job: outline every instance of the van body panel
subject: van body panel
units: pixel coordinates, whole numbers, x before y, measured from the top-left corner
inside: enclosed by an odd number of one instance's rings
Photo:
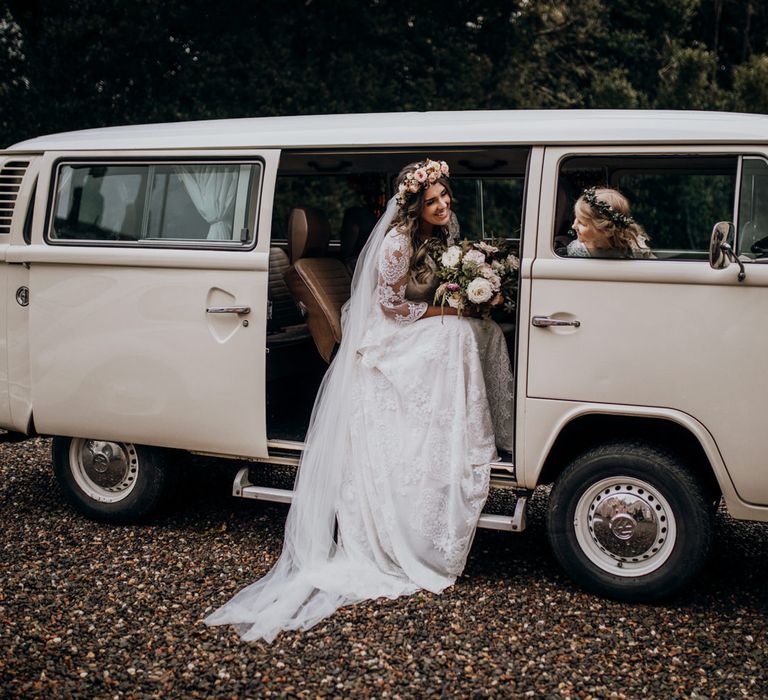
[[[691,416],[711,434],[741,501],[756,505],[768,505],[768,468],[761,450],[753,443],[764,431],[764,412],[755,408],[765,405],[764,367],[766,343],[753,324],[744,322],[749,309],[758,324],[761,310],[768,305],[768,265],[757,263],[748,264],[746,282],[738,283],[736,266],[714,272],[706,261],[628,260],[557,258],[551,247],[552,229],[546,224],[554,220],[554,190],[559,160],[566,154],[602,152],[623,153],[626,149],[547,149],[543,177],[550,191],[542,192],[538,249],[532,272],[531,314],[580,321],[580,327],[536,328],[529,325],[527,396],[533,398],[592,403],[665,407]],[[759,146],[736,151],[760,152]]]
[[[260,151],[247,154],[263,161],[260,207],[252,223],[259,236],[252,250],[192,249],[151,246],[96,245],[73,242],[46,244],[40,236],[22,255],[30,265],[30,284],[33,294],[30,315],[32,399],[36,429],[41,433],[123,441],[260,458],[267,455],[264,399],[269,232],[278,151]],[[250,306],[250,313],[207,314],[208,307]]]
[[[531,268],[536,255],[537,235],[540,211],[541,181],[545,149],[539,147],[532,149],[529,160],[526,187],[525,209],[521,242],[517,313],[516,324],[516,348],[513,371],[515,378],[515,414],[516,418],[515,441],[515,461],[519,480],[524,475],[528,462],[526,456],[525,414],[526,410],[529,354],[528,349],[528,334],[519,330],[527,325],[530,314],[531,280]]]
[[[593,110],[478,110],[457,112],[405,112],[377,114],[348,114],[250,118],[111,127],[41,136],[9,147],[18,151],[85,150],[125,149],[132,152],[139,149],[294,148],[350,148],[414,146],[425,149],[453,145],[492,145],[599,144],[612,143],[639,144],[750,143],[763,141],[768,133],[768,117],[764,115],[687,111]]]
[[[0,382],[1,407],[0,427],[17,432],[26,433],[30,424],[31,410],[29,360],[28,306],[23,306],[17,299],[17,292],[27,288],[29,283],[29,270],[25,265],[14,264],[15,252],[28,246],[24,238],[28,214],[32,216],[30,223],[34,228],[38,216],[37,199],[32,199],[37,184],[41,158],[36,156],[28,156],[20,159],[28,163],[17,194],[9,233],[2,242],[2,261],[0,271],[5,297],[2,301],[2,317],[0,321],[0,351],[3,376]]]
[[[8,351],[8,333],[7,329],[8,307],[12,291],[12,285],[8,278],[8,266],[5,261],[10,241],[10,235],[0,237],[0,289],[4,290],[4,297],[0,302],[0,427],[12,429],[12,424],[9,395],[10,391],[9,382]]]

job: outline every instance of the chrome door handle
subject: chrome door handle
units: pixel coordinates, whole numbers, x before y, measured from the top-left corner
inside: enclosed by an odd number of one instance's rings
[[[206,313],[215,314],[235,314],[242,315],[249,314],[252,309],[248,306],[222,306],[218,307],[210,307],[206,308]]]
[[[534,316],[532,319],[532,325],[535,327],[560,327],[569,326],[578,328],[582,323],[578,320],[564,320],[556,319],[546,316]]]

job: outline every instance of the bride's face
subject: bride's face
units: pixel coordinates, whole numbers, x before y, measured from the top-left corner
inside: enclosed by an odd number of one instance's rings
[[[423,198],[423,205],[421,213],[421,219],[428,224],[440,226],[444,226],[448,224],[450,218],[451,208],[451,197],[443,183],[438,182],[426,188]]]

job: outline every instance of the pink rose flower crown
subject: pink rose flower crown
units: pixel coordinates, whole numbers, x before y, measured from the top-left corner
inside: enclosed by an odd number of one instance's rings
[[[427,159],[422,163],[413,171],[407,173],[403,182],[399,185],[396,199],[400,207],[404,205],[409,193],[417,193],[420,189],[428,187],[436,182],[441,177],[450,177],[450,170],[448,164],[444,161],[435,161]]]

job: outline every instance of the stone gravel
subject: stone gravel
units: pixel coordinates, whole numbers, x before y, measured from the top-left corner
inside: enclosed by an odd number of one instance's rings
[[[181,456],[185,471],[171,503],[149,525],[125,527],[101,525],[85,519],[65,504],[50,469],[50,440],[0,445],[0,697],[30,698],[472,697],[634,698],[707,697],[768,697],[768,525],[735,521],[722,510],[718,513],[716,545],[705,571],[683,595],[664,605],[627,605],[584,594],[558,569],[547,547],[544,527],[545,491],[533,498],[528,531],[519,534],[479,530],[463,577],[442,596],[423,593],[394,601],[375,601],[345,609],[308,632],[283,634],[274,644],[242,643],[230,628],[205,628],[201,619],[242,587],[265,573],[279,556],[286,506],[232,499],[228,494],[237,464]]]

